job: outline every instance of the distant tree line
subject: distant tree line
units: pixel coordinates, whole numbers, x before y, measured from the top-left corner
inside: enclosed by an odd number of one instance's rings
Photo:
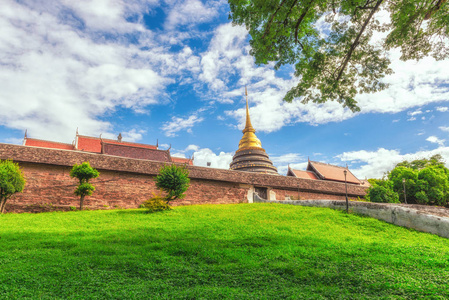
[[[445,167],[443,157],[438,154],[426,159],[420,159],[412,161],[404,161],[396,165],[395,168],[386,174],[383,179],[369,179],[371,186],[368,191],[367,199],[372,202],[397,203],[405,203],[444,206],[448,205],[449,199],[449,169]]]

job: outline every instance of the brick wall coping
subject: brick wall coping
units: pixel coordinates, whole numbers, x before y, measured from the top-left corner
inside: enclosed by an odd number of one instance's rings
[[[17,162],[42,164],[72,167],[75,163],[79,164],[85,161],[89,161],[92,167],[102,170],[136,173],[150,175],[157,175],[158,171],[164,164],[164,162],[153,161],[120,157],[109,155],[70,150],[65,150],[16,145],[0,143],[0,159],[11,159]],[[255,185],[265,187],[315,192],[340,195],[345,194],[345,183],[298,178],[288,176],[265,174],[261,174],[249,172],[220,169],[186,165],[190,173],[189,177],[193,179],[199,179],[230,182],[244,184]],[[354,197],[364,197],[366,192],[366,187],[348,184],[348,195]]]

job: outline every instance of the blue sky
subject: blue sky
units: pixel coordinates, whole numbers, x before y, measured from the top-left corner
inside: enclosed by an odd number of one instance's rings
[[[291,104],[282,102],[283,95],[299,80],[292,75],[292,65],[275,72],[272,65],[257,66],[249,53],[249,35],[244,27],[232,26],[228,19],[229,8],[226,1],[175,0],[159,1],[80,0],[42,1],[19,1],[3,0],[0,18],[0,142],[20,144],[26,128],[30,137],[71,143],[78,127],[80,134],[114,138],[121,132],[125,140],[153,144],[158,140],[162,149],[171,146],[172,155],[189,157],[194,153],[196,165],[205,166],[208,161],[216,168],[228,168],[242,134],[245,110],[244,86],[248,87],[251,118],[262,144],[281,173],[285,174],[288,165],[303,170],[308,159],[349,167],[360,178],[380,177],[398,162],[424,157],[439,153],[449,162],[449,60],[437,61],[427,58],[419,62],[402,62],[396,49],[389,53],[394,73],[384,79],[391,86],[381,93],[361,95],[357,97],[362,112],[354,114],[335,102],[302,105],[299,98]]]

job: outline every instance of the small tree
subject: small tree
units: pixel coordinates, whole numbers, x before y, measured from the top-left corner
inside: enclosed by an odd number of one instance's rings
[[[190,179],[188,178],[189,172],[186,167],[182,166],[178,166],[174,164],[170,165],[165,165],[160,169],[159,174],[156,178],[156,186],[161,189],[168,194],[165,198],[168,205],[172,201],[177,199],[181,199],[185,197],[184,191],[185,193],[189,187]]]
[[[22,192],[24,188],[26,182],[23,175],[22,171],[17,163],[13,163],[11,160],[7,160],[3,161],[0,160],[0,214],[3,214],[4,212],[7,200],[14,194],[18,192]]]
[[[95,187],[91,184],[89,182],[90,179],[99,177],[99,172],[95,169],[90,166],[89,162],[84,162],[79,165],[75,164],[70,172],[70,176],[79,180],[79,184],[75,191],[75,195],[80,196],[80,210],[83,210],[83,204],[85,196],[90,196],[95,191]]]

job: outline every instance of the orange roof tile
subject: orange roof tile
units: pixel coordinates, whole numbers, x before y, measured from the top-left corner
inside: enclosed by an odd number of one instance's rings
[[[315,173],[310,171],[304,171],[300,170],[290,169],[293,174],[298,178],[311,179],[318,179]]]
[[[109,143],[103,142],[103,153],[109,155],[132,158],[150,160],[156,161],[171,162],[169,151],[165,150],[151,149],[143,147],[139,147],[127,145],[124,145],[120,143]]]
[[[181,163],[186,164],[193,165],[193,161],[191,159],[185,158],[175,157],[171,157],[172,161],[173,162],[177,163]]]
[[[345,182],[344,170],[347,170],[346,180],[348,183],[361,184],[360,180],[359,180],[346,168],[328,164],[317,162],[309,161],[309,164],[306,170],[315,171],[321,179]]]
[[[49,148],[67,150],[74,150],[74,146],[72,144],[68,144],[50,141],[41,140],[37,139],[30,138],[26,138],[25,141],[25,146],[40,147],[45,148]]]
[[[137,143],[127,142],[119,142],[116,140],[106,139],[97,137],[93,137],[78,135],[77,138],[77,146],[78,150],[97,153],[101,153],[101,141],[106,142],[110,144],[115,144],[119,145],[126,146],[138,147],[148,149],[157,149],[157,147],[153,145],[149,145]]]

